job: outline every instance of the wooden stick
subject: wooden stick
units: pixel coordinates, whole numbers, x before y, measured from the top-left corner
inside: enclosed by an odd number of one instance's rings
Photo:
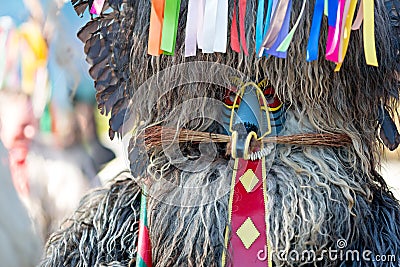
[[[196,131],[185,129],[179,129],[179,135],[176,129],[159,126],[153,126],[145,130],[144,139],[147,148],[161,146],[163,142],[168,144],[173,143],[179,143],[190,142],[195,143],[206,142],[227,143],[231,143],[231,137],[227,135],[204,132]],[[303,134],[299,134],[284,136],[264,137],[261,142],[267,143],[288,144],[293,145],[316,146],[341,147],[350,145],[352,142],[349,136],[345,134],[317,133],[307,133]]]

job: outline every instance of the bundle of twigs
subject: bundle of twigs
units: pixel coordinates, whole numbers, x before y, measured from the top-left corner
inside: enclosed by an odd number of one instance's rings
[[[158,147],[163,145],[168,145],[172,143],[177,143],[190,142],[195,143],[206,142],[227,143],[231,143],[231,137],[227,135],[196,131],[184,129],[179,129],[179,133],[173,128],[158,126],[153,126],[146,129],[144,133],[144,140],[146,148],[149,149],[153,147]],[[307,133],[303,134],[299,134],[283,136],[266,137],[262,139],[262,142],[267,143],[287,144],[309,146],[319,146],[338,147],[350,145],[352,142],[349,136],[345,134],[319,133]]]

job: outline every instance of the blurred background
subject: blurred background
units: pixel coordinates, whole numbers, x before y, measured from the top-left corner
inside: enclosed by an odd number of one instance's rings
[[[50,234],[57,229],[61,222],[75,210],[82,196],[90,190],[107,182],[128,166],[123,158],[121,141],[117,140],[111,141],[108,137],[108,118],[100,114],[96,108],[95,91],[92,81],[88,74],[89,66],[84,59],[83,46],[76,36],[81,26],[88,21],[90,17],[78,18],[70,2],[62,0],[0,0],[0,168],[0,250],[1,266],[36,266],[41,256],[43,247]]]
[[[95,91],[92,80],[88,75],[89,67],[84,58],[83,46],[76,36],[81,26],[89,20],[89,13],[83,18],[78,17],[69,1],[59,0],[0,0],[0,170],[0,258],[3,266],[14,267],[35,266],[40,258],[45,241],[64,219],[71,214],[78,204],[81,197],[90,190],[105,183],[127,167],[121,142],[117,138],[112,142],[108,137],[108,118],[100,114],[96,108]],[[400,150],[386,153],[381,172],[396,196],[400,199]]]

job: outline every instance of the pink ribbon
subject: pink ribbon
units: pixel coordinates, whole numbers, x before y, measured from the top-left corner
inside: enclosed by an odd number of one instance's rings
[[[355,19],[351,28],[353,30],[358,30],[360,27],[362,23],[363,19],[363,1],[361,1],[359,7],[356,17],[356,19]]]
[[[92,14],[99,15],[101,12],[103,8],[105,0],[94,0],[90,10],[91,15]]]
[[[340,43],[343,21],[343,16],[345,4],[346,0],[339,0],[339,6],[337,12],[337,17],[335,26],[328,26],[328,37],[326,49],[326,59],[337,63],[339,62],[339,51]]]

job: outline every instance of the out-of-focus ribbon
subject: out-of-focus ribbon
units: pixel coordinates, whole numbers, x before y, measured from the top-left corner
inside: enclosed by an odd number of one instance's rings
[[[150,23],[149,29],[148,48],[148,54],[155,56],[161,55],[162,54],[162,50],[160,49],[162,33],[164,13],[164,8],[165,0],[152,0],[151,8]]]
[[[319,37],[320,35],[321,23],[324,11],[324,2],[326,2],[326,0],[316,0],[315,4],[314,9],[313,17],[311,26],[310,35],[307,46],[307,52],[306,59],[308,62],[319,59],[318,58]]]
[[[328,0],[324,0],[324,15],[327,16],[328,16]]]
[[[91,14],[100,15],[101,12],[103,8],[105,0],[94,0],[92,5],[90,9],[90,12]]]
[[[161,48],[164,52],[162,53],[169,55],[174,55],[174,52],[176,43],[176,39],[178,23],[180,7],[180,0],[165,0],[164,14],[164,18],[162,30]]]
[[[23,91],[28,94],[33,94],[34,90],[41,90],[46,87],[48,73],[46,68],[48,57],[48,47],[46,41],[43,36],[40,25],[34,22],[29,22],[22,25],[20,29],[20,34],[22,38],[20,41],[24,40],[26,45],[21,46],[23,52],[23,56],[21,56],[21,86]]]

